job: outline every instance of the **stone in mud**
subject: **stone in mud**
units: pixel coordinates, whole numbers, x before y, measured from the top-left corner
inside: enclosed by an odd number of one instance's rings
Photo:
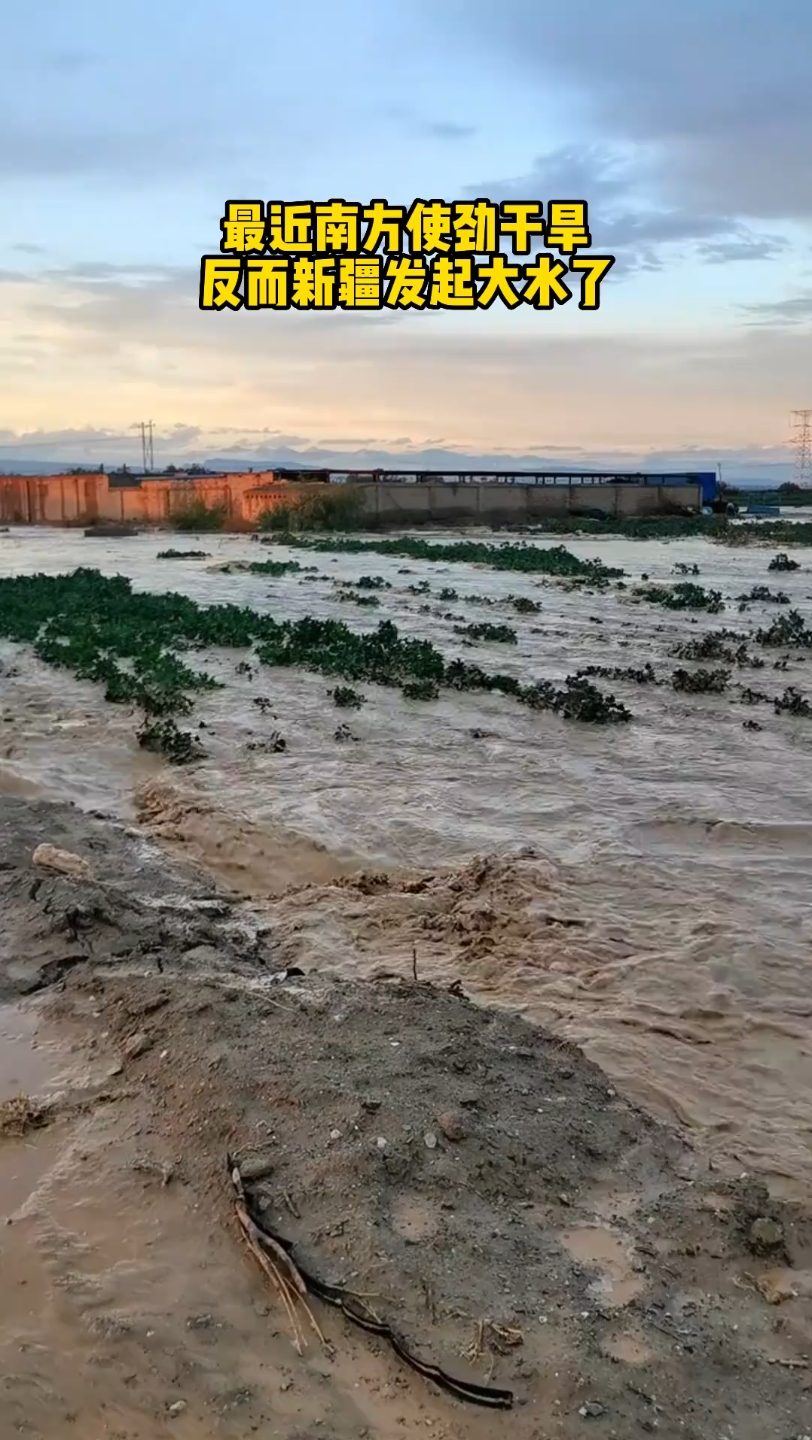
[[[44,842],[36,847],[32,856],[32,864],[43,867],[76,878],[88,878],[90,874],[90,868],[87,861],[78,855]]]
[[[243,1179],[247,1181],[254,1181],[262,1179],[271,1173],[274,1168],[274,1162],[268,1153],[260,1152],[254,1152],[241,1158],[239,1163],[240,1173]]]
[[[768,1217],[760,1216],[753,1221],[748,1232],[748,1244],[755,1254],[773,1252],[782,1248],[784,1244],[784,1234],[783,1227],[776,1221]]]
[[[437,1116],[437,1125],[447,1140],[454,1142],[458,1142],[466,1138],[468,1129],[464,1116],[458,1111],[447,1111]]]
[[[124,1043],[123,1049],[125,1056],[129,1059],[134,1059],[138,1058],[144,1054],[151,1048],[152,1042],[149,1036],[144,1032],[137,1032]]]

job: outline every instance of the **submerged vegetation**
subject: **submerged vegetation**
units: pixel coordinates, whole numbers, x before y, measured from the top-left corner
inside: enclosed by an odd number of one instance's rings
[[[760,645],[771,647],[812,648],[812,632],[806,624],[802,615],[795,608],[776,618],[769,627],[759,629],[756,633],[756,640]]]
[[[248,568],[249,573],[274,577],[279,577],[285,574],[301,571],[302,567],[298,562],[290,560],[288,561],[272,561],[250,562]]]
[[[656,674],[650,662],[641,667],[631,667],[592,665],[583,667],[577,672],[578,676],[592,676],[634,682],[640,684],[658,684]]]
[[[671,587],[653,584],[636,587],[633,593],[638,597],[673,610],[704,610],[710,613],[718,613],[724,609],[724,605],[721,592],[714,590],[706,590],[690,581],[682,581]]]
[[[341,602],[351,602],[360,606],[371,607],[377,607],[381,604],[379,598],[375,595],[358,594],[357,592],[351,589],[342,589],[336,598]]]
[[[463,635],[474,640],[478,640],[511,644],[517,644],[517,633],[508,626],[491,624],[487,621],[463,626],[454,626],[455,633]]]
[[[716,631],[709,631],[699,638],[688,640],[677,645],[672,652],[675,658],[684,660],[701,662],[710,661],[721,661],[728,665],[749,666],[755,668],[764,668],[765,661],[750,654],[747,647],[746,638],[735,631],[727,629],[721,629]]]
[[[139,738],[146,748],[158,749],[176,763],[200,757],[196,736],[178,730],[174,717],[190,714],[193,693],[220,685],[211,675],[190,668],[180,654],[215,647],[253,649],[256,661],[271,666],[296,666],[351,682],[366,681],[400,688],[416,699],[415,682],[420,682],[420,699],[431,687],[503,693],[535,709],[550,710],[566,718],[599,723],[625,722],[632,718],[627,708],[580,677],[568,677],[562,688],[544,680],[525,685],[512,676],[490,673],[460,660],[447,661],[429,641],[404,637],[391,621],[382,621],[369,633],[355,633],[341,621],[311,619],[279,621],[251,609],[230,604],[204,606],[178,593],[134,592],[130,580],[85,568],[60,576],[32,575],[0,579],[0,636],[32,647],[42,661],[68,669],[77,677],[103,684],[107,701],[140,706],[145,715]]]
[[[419,538],[403,538],[364,540],[347,538],[321,539],[297,535],[286,541],[319,552],[324,551],[353,554],[371,553],[431,561],[476,563],[498,570],[586,579],[596,584],[603,584],[624,574],[621,569],[607,567],[599,560],[581,560],[563,546],[543,547],[527,544],[493,544],[481,541],[429,542]]]
[[[768,566],[768,570],[778,572],[785,572],[794,571],[800,568],[799,562],[793,560],[784,552],[780,552],[771,560]]]
[[[771,591],[769,586],[759,584],[753,586],[750,591],[738,597],[740,610],[752,603],[757,602],[779,604],[790,604],[790,597],[781,591]]]
[[[784,694],[773,701],[775,713],[787,713],[797,717],[812,718],[812,706],[798,690],[791,686],[785,689]]]
[[[204,559],[211,558],[209,552],[195,550],[179,551],[171,548],[157,553],[156,559]]]
[[[678,669],[673,672],[671,683],[674,690],[694,694],[712,693],[716,694],[721,693],[726,689],[730,676],[730,672],[723,669],[708,670],[700,669],[692,672],[684,669]]]
[[[439,687],[435,681],[430,679],[423,679],[405,683],[402,688],[403,698],[427,701],[434,700],[439,697]]]
[[[338,686],[327,692],[337,707],[359,709],[366,701],[366,697],[350,687],[344,686]]]

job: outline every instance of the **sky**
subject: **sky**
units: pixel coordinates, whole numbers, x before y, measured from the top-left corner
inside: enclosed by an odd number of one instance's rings
[[[139,421],[154,420],[156,464],[226,455],[250,465],[286,458],[411,456],[522,457],[577,464],[722,464],[725,476],[791,476],[790,410],[812,406],[812,7],[807,0],[697,0],[582,0],[578,6],[541,7],[536,0],[311,0],[306,9],[275,0],[246,0],[233,12],[210,0],[167,5],[164,0],[39,0],[36,27],[23,7],[8,8],[0,27],[5,65],[0,112],[0,467],[19,461],[139,463]],[[468,313],[211,313],[198,310],[199,257],[218,250],[224,202],[232,198],[354,200],[583,198],[589,202],[594,252],[616,255],[598,311],[505,309]]]

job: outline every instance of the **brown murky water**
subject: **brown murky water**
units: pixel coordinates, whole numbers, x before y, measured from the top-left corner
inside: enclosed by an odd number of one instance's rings
[[[358,743],[335,743],[336,711],[321,676],[286,671],[236,675],[237,653],[210,656],[210,668],[230,684],[199,702],[210,758],[190,772],[169,771],[134,745],[135,716],[103,702],[97,689],[38,664],[5,644],[0,713],[0,788],[69,798],[135,819],[146,786],[152,802],[139,812],[244,889],[273,897],[298,878],[318,887],[296,918],[290,905],[279,922],[307,931],[322,962],[363,974],[385,961],[411,899],[391,903],[384,922],[374,897],[348,896],[325,882],[348,868],[463,866],[474,853],[507,856],[532,845],[541,859],[509,867],[468,909],[490,905],[492,916],[464,917],[469,929],[489,925],[496,944],[466,951],[465,984],[492,1002],[514,1006],[579,1043],[637,1098],[683,1125],[742,1169],[759,1167],[788,1192],[812,1180],[812,1017],[809,896],[812,876],[812,723],[732,704],[728,697],[681,697],[669,689],[607,683],[636,713],[633,726],[595,730],[532,714],[500,696],[449,696],[425,706],[366,685],[367,704],[347,720]],[[18,531],[0,538],[0,573],[61,572],[82,564],[130,575],[138,588],[177,589],[202,602],[229,600],[284,616],[329,615],[363,629],[391,616],[406,633],[430,637],[443,652],[511,673],[559,679],[583,664],[652,665],[668,676],[674,640],[722,625],[752,629],[780,611],[767,605],[715,617],[672,614],[616,594],[568,593],[553,584],[467,565],[437,565],[378,556],[291,556],[318,565],[319,576],[260,577],[212,571],[224,559],[258,559],[258,547],[239,537],[189,538],[189,547],[211,550],[211,561],[157,562],[162,537],[94,542],[66,532]],[[636,543],[604,539],[567,542],[576,553],[622,565],[630,578],[672,579],[675,561],[699,564],[701,582],[733,598],[757,583],[779,582],[803,614],[812,614],[812,550],[794,552],[803,567],[790,575],[767,576],[768,551],[714,547],[703,540]],[[393,584],[372,614],[338,602],[333,581],[382,574]],[[464,647],[452,626],[462,618],[506,621],[518,631],[519,645]],[[777,695],[790,683],[810,693],[810,662],[796,656],[786,672],[743,672],[733,678]],[[458,947],[426,951],[426,974],[452,978],[460,973]],[[423,580],[457,589],[460,601],[442,602],[404,589]],[[288,752],[271,756],[247,747],[273,728],[287,737]],[[541,613],[518,616],[506,602],[511,593],[539,600]],[[580,923],[539,933],[538,908]],[[462,602],[468,594],[486,594],[498,603],[485,607]],[[273,712],[263,717],[252,700],[267,695]],[[741,728],[755,713],[765,728],[757,734]]]

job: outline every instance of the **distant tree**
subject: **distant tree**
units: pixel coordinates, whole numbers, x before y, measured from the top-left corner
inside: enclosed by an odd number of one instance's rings
[[[794,494],[801,493],[803,487],[793,482],[783,482],[778,488],[778,494]]]

